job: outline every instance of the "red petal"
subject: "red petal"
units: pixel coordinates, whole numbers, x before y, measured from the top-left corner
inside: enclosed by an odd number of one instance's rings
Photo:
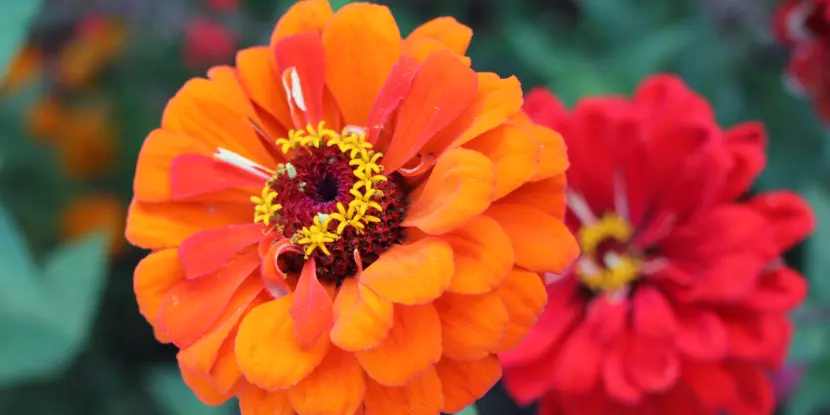
[[[765,133],[763,124],[756,122],[748,122],[736,126],[724,132],[723,138],[728,156],[731,161],[731,165],[722,192],[721,200],[731,201],[747,192],[754,181],[763,170],[766,162],[765,149]]]
[[[323,112],[323,97],[325,86],[325,52],[320,34],[316,32],[304,32],[281,39],[275,44],[274,49],[278,73],[281,77],[285,88],[294,119],[296,128],[305,128],[307,124],[316,127],[320,121],[324,121]]]
[[[394,172],[409,161],[435,134],[455,120],[475,99],[478,83],[476,73],[461,62],[456,55],[450,52],[438,51],[429,55],[414,78],[409,94],[402,101],[399,109],[395,131],[382,162],[388,172]]]
[[[633,328],[639,334],[654,338],[665,338],[673,336],[677,329],[677,323],[671,306],[662,293],[653,287],[645,286],[641,286],[635,292],[633,302]]]
[[[815,229],[816,223],[815,215],[806,200],[794,192],[786,191],[775,191],[763,193],[751,199],[749,205],[769,220],[774,231],[777,249],[781,252],[788,250],[808,236]]]
[[[590,325],[595,335],[603,342],[611,342],[624,328],[629,318],[630,304],[628,300],[621,300],[611,299],[606,296],[601,296],[593,300],[589,306],[586,318],[586,324]]]
[[[603,355],[602,347],[591,335],[589,326],[582,324],[574,330],[566,340],[558,357],[554,363],[555,368],[551,380],[557,390],[566,393],[585,393],[591,390],[598,381],[600,372],[600,365]]]
[[[771,271],[763,274],[755,291],[746,299],[746,306],[759,311],[784,312],[794,308],[803,301],[806,296],[808,288],[806,278],[795,270],[785,266],[781,266]]]
[[[676,310],[678,331],[675,337],[675,347],[682,353],[689,357],[706,361],[721,359],[725,356],[727,349],[727,335],[723,322],[713,313],[709,311],[688,309]]]
[[[532,89],[525,95],[524,102],[522,109],[534,122],[548,127],[558,132],[563,133],[560,129],[569,116],[568,111],[558,98],[546,89],[542,87],[537,87]]]
[[[232,225],[225,227],[201,231],[185,239],[179,247],[179,257],[188,279],[201,277],[217,270],[226,264],[238,253],[245,248],[258,243],[263,237],[263,224]]]
[[[197,154],[182,154],[173,159],[170,166],[170,178],[171,194],[174,199],[178,199],[240,187],[261,187],[265,180],[259,176],[226,163],[214,159],[208,156]]]
[[[332,307],[333,303],[327,291],[320,283],[316,275],[316,263],[313,259],[306,261],[294,292],[293,304],[289,314],[294,321],[294,336],[304,347],[309,348],[313,347],[322,335],[328,332],[334,324]]]
[[[680,361],[672,345],[665,341],[655,341],[647,337],[634,334],[629,339],[626,360],[628,377],[643,390],[650,392],[658,392],[667,390],[676,382],[680,373]]]
[[[626,372],[625,352],[627,341],[627,335],[623,335],[610,348],[603,363],[602,371],[605,388],[614,399],[623,403],[631,405],[635,404],[641,400],[643,393],[629,378]]]
[[[682,375],[684,381],[694,392],[703,405],[712,408],[721,408],[733,398],[737,390],[735,381],[720,363],[708,363],[687,361],[683,366]]]
[[[186,280],[174,286],[163,300],[159,308],[158,321],[159,329],[167,335],[175,345],[181,348],[187,347],[204,334],[217,319],[238,288],[258,267],[260,259],[256,250],[251,250],[228,264],[221,270],[209,276],[193,280]]]
[[[723,318],[724,325],[727,334],[729,355],[736,358],[759,361],[766,360],[772,363],[776,356],[779,342],[786,330],[780,323],[781,316],[773,315],[764,315],[760,316],[755,313],[747,312],[745,313],[730,313]]]
[[[397,109],[401,102],[408,94],[411,89],[413,80],[419,68],[418,60],[408,55],[402,55],[399,60],[392,68],[390,74],[381,90],[370,111],[367,123],[367,141],[373,144],[377,142],[379,137],[391,114]]]
[[[730,415],[762,415],[771,414],[774,409],[774,392],[769,378],[762,371],[750,364],[733,364],[728,367],[729,371],[734,378],[738,387],[738,393],[735,399],[725,408]]]

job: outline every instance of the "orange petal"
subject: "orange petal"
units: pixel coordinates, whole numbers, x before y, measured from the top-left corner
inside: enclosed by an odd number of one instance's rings
[[[465,148],[480,152],[491,160],[495,169],[497,190],[496,197],[500,198],[516,189],[536,175],[540,167],[540,147],[527,129],[509,124],[504,124],[490,131],[479,136],[465,144]]]
[[[191,372],[205,376],[209,375],[219,354],[219,350],[232,331],[237,325],[244,312],[248,310],[253,301],[262,290],[262,283],[254,278],[249,278],[235,293],[211,328],[207,330],[206,334],[188,346],[181,349],[177,355],[177,359],[182,369]]]
[[[394,112],[410,91],[414,77],[419,67],[419,63],[409,56],[401,56],[399,60],[393,65],[385,82],[371,108],[366,126],[366,136],[368,141],[381,151],[385,151],[384,143],[378,144],[378,138]]]
[[[432,54],[441,51],[453,53],[451,49],[446,45],[435,39],[423,37],[423,38],[406,39],[402,44],[402,53],[415,59],[418,63],[422,63]],[[458,60],[465,66],[470,67],[471,63],[471,59],[469,57],[460,55],[455,55]]]
[[[444,398],[444,406],[442,411],[446,413],[456,413],[483,397],[496,383],[501,377],[502,372],[498,358],[494,355],[490,355],[480,360],[472,361],[456,361],[444,358],[436,366],[436,371],[441,381]]]
[[[393,304],[374,293],[371,289],[359,284],[355,278],[345,279],[341,286],[334,303],[335,323],[331,330],[330,337],[332,342],[340,348],[350,351],[364,350],[378,345],[388,334],[393,325]]]
[[[454,17],[440,17],[429,21],[414,29],[411,34],[407,37],[407,40],[425,38],[433,39],[442,43],[454,52],[460,55],[465,54],[472,38],[473,33],[472,29],[460,23]]]
[[[402,102],[399,109],[395,131],[382,162],[388,172],[393,172],[403,166],[420,151],[423,146],[438,132],[450,124],[471,105],[476,95],[478,81],[475,72],[460,62],[454,54],[447,52],[435,52],[426,59],[415,77],[409,94]]]
[[[198,399],[208,406],[217,406],[222,404],[233,396],[229,393],[223,393],[217,390],[217,389],[208,378],[183,371],[181,373],[184,382],[194,393]]]
[[[526,183],[522,186],[499,200],[499,203],[518,205],[526,205],[534,207],[563,221],[566,210],[566,200],[565,196],[566,180],[566,174],[560,174],[548,178],[533,182]]]
[[[279,20],[272,34],[270,44],[272,48],[280,39],[299,33],[311,31],[322,31],[332,17],[333,12],[327,0],[308,0],[295,3]]]
[[[311,373],[324,358],[331,344],[326,336],[321,337],[318,343],[309,349],[305,349],[293,338],[294,321],[288,314],[293,302],[293,293],[261,305],[254,309],[244,317],[238,331],[235,351],[238,365],[248,381],[267,390],[286,389],[295,385]]]
[[[391,302],[408,305],[428,303],[437,298],[445,291],[450,284],[453,272],[452,250],[447,243],[437,238],[428,237],[407,245],[395,245],[383,254],[363,272],[360,278],[360,284],[369,288],[381,297]]]
[[[249,100],[245,97],[240,98],[233,92],[238,86],[224,86],[221,82],[199,78],[194,78],[187,82],[169,102],[163,113],[162,128],[169,131],[187,135],[200,141],[212,149],[224,148],[265,166],[272,162],[272,158],[262,144],[256,130],[252,127],[251,120],[258,118]]]
[[[237,394],[241,415],[296,415],[290,402],[286,391],[279,391],[269,392],[244,381]]]
[[[396,305],[394,312],[395,323],[385,340],[374,348],[356,353],[357,359],[370,377],[381,384],[389,386],[403,386],[414,377],[422,373],[438,361],[441,356],[441,322],[434,306],[430,304],[411,306]]]
[[[254,194],[260,189],[264,181],[261,175],[255,174],[209,156],[201,154],[180,154],[170,162],[169,183],[171,197],[178,200],[198,197],[202,200],[210,200],[209,196],[219,192],[235,194],[237,202],[245,202],[249,200],[249,195]],[[229,192],[234,189],[245,190],[244,192]],[[204,180],[207,176],[211,180]]]
[[[185,239],[198,231],[236,224],[250,222],[252,209],[250,204],[204,203],[186,203],[182,202],[148,203],[134,200],[129,207],[125,235],[130,244],[146,249],[160,249],[176,247]]]
[[[579,255],[579,247],[573,235],[562,221],[534,207],[522,205],[514,205],[497,202],[486,213],[497,220],[512,240],[516,264],[527,269],[539,272],[547,272],[562,274]]]
[[[241,225],[233,225],[225,227],[201,231],[185,239],[179,247],[179,258],[185,271],[186,276],[190,279],[200,277],[215,271],[222,267],[242,250],[258,243],[263,237],[264,228],[261,224],[252,223]]]
[[[306,32],[292,35],[278,41],[274,46],[277,73],[281,77],[288,101],[295,127],[303,128],[307,125],[317,126],[319,122],[325,121],[323,114],[323,98],[325,90],[325,75],[326,59],[320,34],[313,32]]]
[[[305,262],[296,287],[294,291],[294,298],[292,306],[289,310],[289,314],[295,323],[293,333],[294,337],[305,348],[310,348],[317,344],[320,338],[330,330],[333,325],[332,300],[327,291],[319,281],[316,274],[316,263],[313,259]]]
[[[388,8],[384,6],[366,3],[352,3],[342,7],[325,28],[323,34],[323,43],[326,53],[326,83],[337,102],[346,124],[365,126],[367,122],[370,110],[391,71],[392,67],[399,59],[401,52],[401,36],[395,20]]]
[[[170,132],[160,129],[156,129],[149,134],[142,145],[137,162],[133,189],[135,197],[139,200],[153,202],[167,201],[172,198],[170,182],[170,167],[173,159],[182,154],[197,154],[210,155],[214,150],[200,141],[183,134]]]
[[[404,386],[398,387],[383,386],[371,379],[367,379],[365,403],[365,415],[387,415],[396,414],[419,415],[435,415],[441,412],[444,405],[443,400],[442,384],[434,368],[430,367],[421,375],[413,379]]]
[[[198,279],[182,281],[171,289],[160,305],[158,315],[158,326],[178,347],[183,348],[192,344],[209,330],[232,300],[234,295],[240,287],[252,274],[259,267],[259,257],[257,251],[253,250],[240,256],[215,273]],[[256,289],[258,281],[254,280],[252,291]]]
[[[509,322],[505,330],[505,335],[498,349],[499,353],[513,349],[525,336],[541,314],[547,302],[547,293],[542,279],[536,273],[516,268],[509,275],[500,286],[496,289],[495,294],[499,296],[507,311],[509,318]]]
[[[464,149],[454,149],[445,153],[439,160],[426,181],[419,186],[411,196],[412,201],[402,226],[415,227],[429,234],[439,235],[450,231],[485,211],[496,195],[496,178],[493,165],[488,158],[475,151]]]
[[[213,367],[210,372],[210,379],[219,392],[226,393],[235,392],[239,383],[242,378],[242,374],[236,362],[236,357],[234,351],[236,334],[232,333],[225,340],[222,344]]]
[[[495,351],[503,339],[509,316],[498,295],[494,293],[488,293],[477,295],[466,295],[447,293],[434,303],[436,309],[441,320],[443,355],[452,359],[463,360],[473,360],[480,359]]]
[[[495,219],[482,215],[474,218],[467,223],[442,237],[452,247],[453,253],[454,271],[448,291],[461,294],[479,294],[491,291],[500,284],[513,268],[514,256],[510,239]]]
[[[567,170],[569,163],[565,143],[561,135],[557,132],[549,128],[539,125],[526,126],[531,132],[540,145],[540,157],[539,170],[532,179],[534,182],[540,180],[562,174]]]
[[[159,308],[164,298],[173,286],[184,280],[184,272],[178,259],[178,251],[174,248],[153,252],[139,262],[134,273],[134,289],[140,312],[151,325],[156,326]]]
[[[520,83],[514,76],[502,80],[498,75],[491,73],[478,73],[478,89],[474,99],[464,112],[446,129],[439,133],[431,143],[425,147],[424,152],[429,153],[440,154],[447,149],[463,145],[472,139],[502,124],[520,111],[523,99]]]
[[[239,78],[251,100],[263,109],[279,123],[281,128],[277,131],[268,131],[279,136],[270,137],[274,139],[286,136],[287,130],[293,124],[285,91],[276,70],[276,64],[272,48],[265,46],[244,49],[238,52],[236,59],[236,65]]]
[[[321,415],[338,414],[349,415],[353,414],[362,406],[366,389],[365,378],[363,370],[353,354],[332,347],[318,367],[302,381],[288,390],[288,395],[293,406],[299,415]]]

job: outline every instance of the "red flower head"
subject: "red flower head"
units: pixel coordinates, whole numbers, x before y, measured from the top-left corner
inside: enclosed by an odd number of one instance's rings
[[[191,22],[185,33],[184,52],[184,60],[187,67],[195,70],[216,64],[231,62],[236,51],[236,39],[233,33],[226,27],[221,24],[205,18],[198,18]]]
[[[718,126],[708,103],[673,76],[661,75],[645,80],[631,101],[620,97],[587,98],[569,112],[545,90],[535,90],[526,97],[525,110],[537,122],[561,131],[566,140],[570,159],[567,221],[580,243],[583,255],[565,275],[547,274],[549,301],[543,316],[516,350],[502,354],[506,388],[521,404],[542,398],[540,413],[569,415],[632,414],[717,414],[726,409],[731,415],[771,414],[774,397],[767,374],[781,363],[792,331],[786,313],[803,299],[807,286],[802,276],[782,263],[781,254],[807,235],[815,222],[803,199],[789,192],[770,192],[740,201],[764,166],[764,131],[759,123],[745,123],[724,131]]]
[[[830,11],[827,7],[827,0],[784,0],[774,13],[773,29],[776,36],[782,43],[791,45],[815,37],[819,37],[830,41]]]

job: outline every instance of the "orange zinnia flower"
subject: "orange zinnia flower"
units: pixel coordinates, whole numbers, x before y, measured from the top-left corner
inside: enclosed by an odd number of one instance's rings
[[[41,51],[33,45],[26,45],[18,52],[9,64],[0,80],[0,93],[13,93],[23,86],[27,84],[39,75],[42,69],[43,61],[43,57]]]
[[[97,177],[109,171],[113,166],[117,142],[115,127],[112,123],[110,110],[105,102],[64,109],[58,120],[58,125],[54,128],[53,139],[61,164],[62,170],[71,177],[85,179]]]
[[[403,40],[388,8],[363,2],[347,5],[334,14],[326,1],[311,0],[297,3],[278,22],[270,45],[240,51],[235,66],[209,70],[207,79],[190,80],[167,105],[161,128],[149,134],[139,157],[126,234],[131,243],[153,251],[135,270],[135,288],[140,310],[154,328],[157,338],[179,346],[178,360],[185,381],[204,402],[216,405],[236,394],[243,414],[433,414],[459,411],[484,394],[502,375],[496,353],[513,348],[535,321],[547,299],[539,272],[563,272],[578,253],[576,242],[563,223],[566,152],[561,137],[550,129],[532,124],[521,112],[522,94],[517,79],[471,71],[465,53],[472,31],[449,17],[432,20]]]
[[[119,253],[124,245],[124,237],[120,231],[124,225],[126,212],[125,206],[122,201],[112,195],[102,194],[93,194],[74,199],[64,210],[61,217],[61,234],[64,239],[71,240],[85,236],[92,232],[99,231],[104,232],[109,239],[109,245],[111,256]]]

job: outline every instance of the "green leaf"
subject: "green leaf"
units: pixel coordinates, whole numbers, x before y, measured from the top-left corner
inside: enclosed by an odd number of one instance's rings
[[[47,296],[50,296],[57,309],[66,311],[60,314],[63,324],[74,337],[73,342],[82,343],[88,333],[102,296],[106,273],[107,237],[101,234],[94,234],[79,241],[68,243],[59,248],[46,262],[42,279]]]
[[[459,412],[455,415],[478,415],[478,412],[475,406],[476,405],[470,405],[464,409],[460,412]]]
[[[147,391],[153,395],[162,413],[169,415],[231,415],[234,404],[230,402],[224,405],[216,407],[207,406],[199,400],[184,382],[178,369],[174,367],[157,367],[149,371],[145,379]]]
[[[351,0],[329,0],[330,5],[333,11],[335,11],[335,12],[344,6],[352,2]]]
[[[20,233],[9,212],[4,205],[0,204],[0,256],[0,268],[3,274],[0,280],[0,314],[11,312],[20,312],[25,309],[37,306],[40,299],[40,295],[36,272],[34,268],[30,254],[25,246]]]
[[[39,313],[15,314],[6,314],[0,315],[0,330],[3,334],[3,340],[0,344],[0,387],[6,386],[28,380],[37,380],[52,377],[65,369],[75,356],[74,352],[67,350],[66,346],[69,335],[57,320],[52,318],[55,314],[46,311]],[[46,303],[39,306],[47,307]]]
[[[826,248],[830,242],[830,199],[827,192],[814,183],[802,193],[811,204],[817,220],[817,227],[813,235],[807,243],[805,248],[804,269],[805,275],[811,276],[810,281],[811,286],[810,295],[821,301],[830,301],[830,278],[824,278],[825,275],[830,275],[830,256],[826,255]]]
[[[810,367],[807,373],[801,380],[794,394],[787,404],[783,413],[786,415],[802,415],[815,414],[826,407],[830,404],[830,396],[827,392],[827,384],[830,380],[830,362],[825,361],[821,364]]]
[[[2,36],[0,36],[0,67],[4,68],[1,75],[5,76],[8,64],[16,52],[27,35],[30,23],[37,12],[40,8],[41,4],[41,0],[29,0],[25,1],[4,1],[0,7],[0,28],[2,28]]]

